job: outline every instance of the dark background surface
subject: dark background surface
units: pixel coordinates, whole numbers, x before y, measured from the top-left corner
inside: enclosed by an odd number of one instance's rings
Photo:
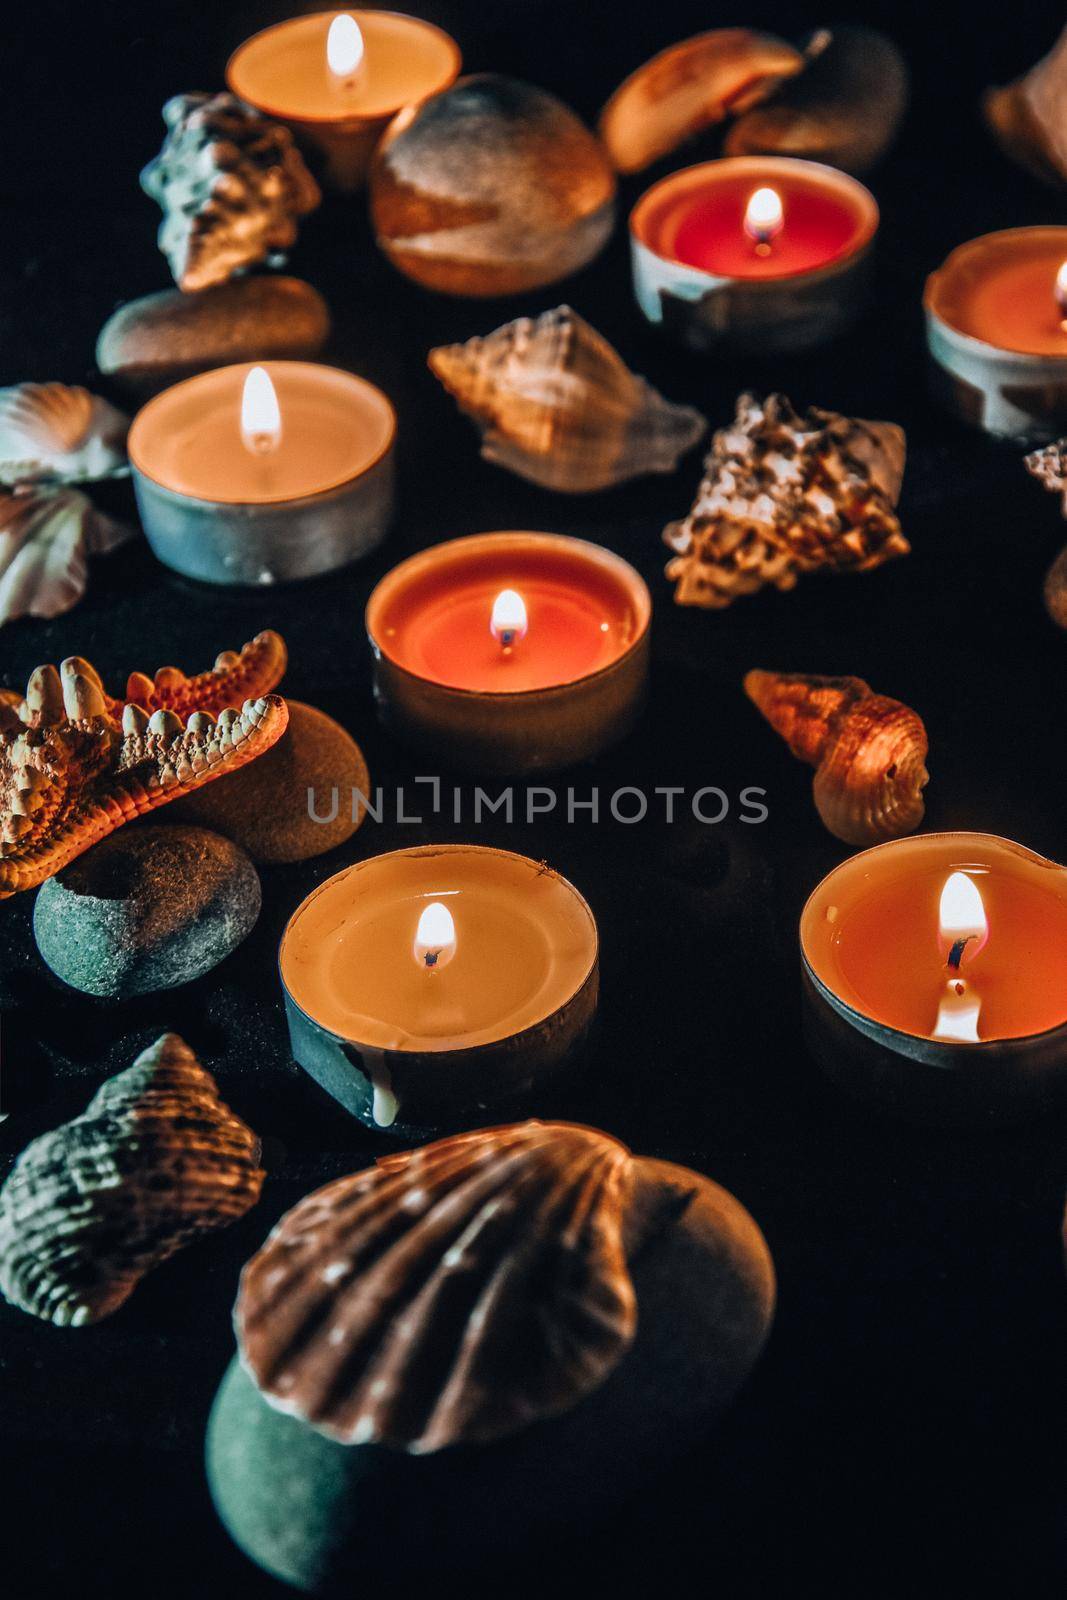
[[[391,785],[423,769],[385,739],[373,717],[360,613],[372,582],[400,556],[440,538],[495,527],[541,527],[599,538],[642,569],[655,600],[653,701],[639,734],[574,784],[765,785],[772,814],[768,824],[486,827],[480,837],[550,860],[585,891],[604,940],[601,1028],[589,1079],[551,1110],[606,1127],[643,1152],[690,1163],[733,1189],[764,1227],[780,1273],[780,1312],[768,1351],[743,1397],[707,1445],[605,1528],[477,1577],[475,1587],[514,1593],[589,1582],[673,1588],[687,1571],[708,1592],[973,1593],[987,1581],[1005,1594],[1061,1594],[1067,1574],[1067,1297],[1059,1238],[1067,1155],[1064,1122],[970,1135],[898,1127],[825,1086],[799,1040],[796,921],[806,893],[845,852],[817,823],[807,774],[762,724],[739,691],[748,667],[857,673],[921,711],[931,738],[928,826],[995,831],[1067,860],[1062,784],[1067,643],[1043,614],[1039,581],[1064,534],[1055,503],[1022,473],[1018,451],[963,432],[927,400],[919,299],[924,276],[955,243],[994,226],[1067,220],[1067,197],[1040,189],[994,150],[976,116],[978,90],[1022,70],[1050,45],[1062,18],[1055,4],[1008,8],[995,24],[968,7],[862,7],[908,49],[916,99],[903,141],[871,182],[883,209],[878,310],[841,346],[768,366],[700,360],[664,348],[642,327],[629,294],[625,228],[598,262],[563,288],[496,306],[431,298],[394,274],[372,247],[360,201],[332,202],[307,223],[291,265],[328,295],[336,321],[328,356],[383,385],[400,411],[400,510],[390,543],[368,566],[304,589],[248,596],[183,586],[137,545],[94,567],[86,601],[55,623],[23,621],[0,632],[0,683],[18,685],[38,662],[84,653],[112,684],[172,661],[193,672],[267,625],[281,630],[292,652],[286,689],[337,716],[363,743],[375,781]],[[368,1161],[386,1145],[314,1098],[289,1056],[273,954],[285,918],[313,884],[364,853],[471,833],[443,821],[416,828],[366,826],[348,846],[312,864],[264,871],[265,910],[253,935],[224,965],[188,989],[109,1008],[62,989],[38,960],[30,932],[31,896],[0,906],[5,1103],[0,1172],[29,1138],[80,1111],[96,1085],[167,1027],[180,1031],[217,1075],[228,1100],[266,1139],[270,1181],[251,1215],[153,1274],[122,1313],[93,1329],[64,1333],[0,1306],[0,1390],[4,1461],[0,1581],[9,1595],[281,1594],[232,1548],[213,1518],[199,1465],[204,1418],[232,1346],[229,1315],[238,1270],[276,1218],[312,1187]],[[672,398],[698,403],[718,426],[744,385],[906,425],[911,453],[901,512],[913,555],[869,577],[805,581],[792,595],[763,594],[718,615],[675,609],[662,573],[661,525],[685,512],[700,472],[696,454],[675,475],[583,501],[551,496],[478,461],[475,437],[423,367],[427,349],[569,299]],[[160,143],[159,105],[172,91],[219,86],[229,49],[288,5],[38,5],[5,34],[0,177],[0,379],[91,381],[94,335],[116,303],[169,282],[136,172]],[[591,118],[620,77],[653,50],[710,23],[762,23],[794,36],[834,18],[793,4],[719,15],[686,0],[641,7],[576,0],[458,1],[418,8],[458,36],[470,70],[493,68],[546,84]]]

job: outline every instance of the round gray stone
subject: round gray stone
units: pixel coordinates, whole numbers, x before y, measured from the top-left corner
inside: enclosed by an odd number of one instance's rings
[[[256,922],[261,904],[260,880],[250,860],[235,844],[205,829],[188,826],[155,826],[123,830],[104,840],[41,887],[34,907],[33,926],[39,952],[54,973],[70,986],[93,995],[122,999],[187,983],[213,968],[245,938]]]

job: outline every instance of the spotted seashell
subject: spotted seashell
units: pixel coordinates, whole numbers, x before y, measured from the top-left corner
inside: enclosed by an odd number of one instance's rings
[[[895,511],[902,484],[906,450],[903,430],[895,424],[855,419],[814,407],[798,412],[783,394],[773,394],[761,401],[750,393],[739,396],[734,422],[716,432],[704,465],[704,476],[688,515],[664,529],[663,540],[674,553],[665,573],[676,584],[675,603],[720,609],[771,584],[784,591],[794,588],[800,576],[823,569],[834,572],[867,572],[910,550]]]
[[[258,1200],[264,1174],[259,1165],[260,1141],[221,1101],[214,1081],[178,1035],[164,1034],[130,1066],[104,1084],[81,1116],[32,1142],[22,1153],[0,1192],[0,1290],[11,1304],[62,1327],[89,1324],[118,1310],[148,1271],[195,1238],[239,1218]]]
[[[482,431],[482,457],[547,488],[568,492],[594,492],[649,473],[669,473],[706,432],[706,420],[693,408],[669,403],[643,379],[632,373],[606,339],[569,307],[561,306],[534,319],[522,317],[486,336],[431,351],[428,361],[433,372]]]
[[[895,700],[876,694],[859,678],[772,673],[758,670],[747,673],[744,684],[748,696],[797,757],[816,767],[813,789],[818,814],[829,831],[849,844],[868,846],[916,831],[924,816],[923,790],[929,777],[925,764],[928,748],[926,729],[917,713]]]
[[[89,556],[107,553],[133,537],[133,530],[97,511],[85,495],[73,488],[27,487],[14,494],[0,493],[0,625],[25,615],[50,619],[71,609],[83,595],[87,584]]]
[[[66,484],[101,480],[128,472],[125,443],[129,420],[106,401],[81,387],[53,383],[24,383],[0,389],[0,484],[45,483]]]
[[[426,1453],[454,1443],[491,1440],[565,1411],[602,1382],[629,1346],[636,1328],[636,1302],[623,1244],[635,1164],[627,1149],[603,1133],[571,1125],[528,1123],[458,1136],[380,1161],[375,1167],[325,1186],[289,1212],[242,1274],[235,1316],[241,1358],[269,1402],[343,1443],[377,1442]]]

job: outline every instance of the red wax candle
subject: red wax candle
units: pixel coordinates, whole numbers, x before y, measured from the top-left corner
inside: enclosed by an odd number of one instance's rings
[[[865,261],[878,224],[878,208],[868,189],[847,174],[816,163],[789,158],[741,157],[712,161],[671,174],[649,189],[634,208],[630,221],[635,293],[642,310],[652,323],[664,323],[700,349],[723,342],[760,350],[804,348],[842,331],[861,306],[866,295]]]
[[[461,538],[420,553],[383,578],[367,606],[367,630],[376,659],[379,705],[400,730],[462,762],[489,770],[516,772],[585,758],[624,732],[640,704],[647,668],[647,640],[651,603],[644,581],[625,561],[599,546],[552,534],[507,532]]]

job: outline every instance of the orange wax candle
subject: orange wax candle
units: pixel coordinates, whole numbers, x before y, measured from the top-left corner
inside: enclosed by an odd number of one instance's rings
[[[635,291],[642,310],[653,323],[665,322],[701,348],[722,340],[766,348],[801,348],[839,331],[860,307],[866,285],[862,267],[878,226],[878,207],[867,189],[848,175],[820,164],[791,158],[739,157],[707,162],[666,176],[645,193],[634,208],[630,222]]]
[[[228,62],[225,78],[233,93],[275,119],[285,122],[310,150],[325,160],[325,177],[339,188],[352,189],[362,182],[374,147],[395,113],[447,88],[458,76],[462,58],[454,39],[434,25],[395,12],[352,10],[324,12],[294,18],[263,30],[241,45]]]
[[[367,630],[375,656],[379,705],[398,730],[455,762],[508,773],[566,764],[585,757],[625,731],[639,706],[647,671],[647,638],[651,607],[647,588],[633,568],[606,549],[579,540],[541,533],[505,532],[456,539],[412,557],[383,579],[367,605]]]
[[[852,858],[821,882],[805,908],[801,926],[802,949],[812,971],[846,1006],[879,1024],[908,1034],[946,1039],[937,1022],[947,993],[971,999],[977,1007],[977,1042],[1037,1036],[1067,1023],[1067,871],[1012,843],[986,835],[947,834],[897,841]],[[941,902],[948,879],[961,874],[977,891],[978,909],[958,962],[952,967],[951,909],[942,923]],[[965,1049],[968,1040],[947,1040]]]
[[[474,1091],[482,1105],[512,1095],[523,1079],[555,1068],[591,1020],[595,999],[598,942],[595,921],[584,899],[568,882],[536,861],[483,846],[421,846],[373,858],[346,869],[316,889],[294,914],[283,935],[278,959],[297,1059],[357,1114],[386,1127],[398,1120],[435,1123],[464,1108]]]
[[[1055,436],[1067,420],[1067,227],[1043,226],[1004,230],[961,244],[927,280],[924,298],[928,342],[950,403],[967,420],[977,422],[989,432],[1029,441]]]
[[[376,545],[384,534],[392,507],[392,455],[397,421],[391,403],[376,387],[350,373],[307,362],[272,361],[256,368],[241,364],[212,370],[181,382],[149,401],[133,420],[128,445],[135,487],[147,537],[161,560],[190,576],[217,582],[263,582],[307,576],[342,564]]]

